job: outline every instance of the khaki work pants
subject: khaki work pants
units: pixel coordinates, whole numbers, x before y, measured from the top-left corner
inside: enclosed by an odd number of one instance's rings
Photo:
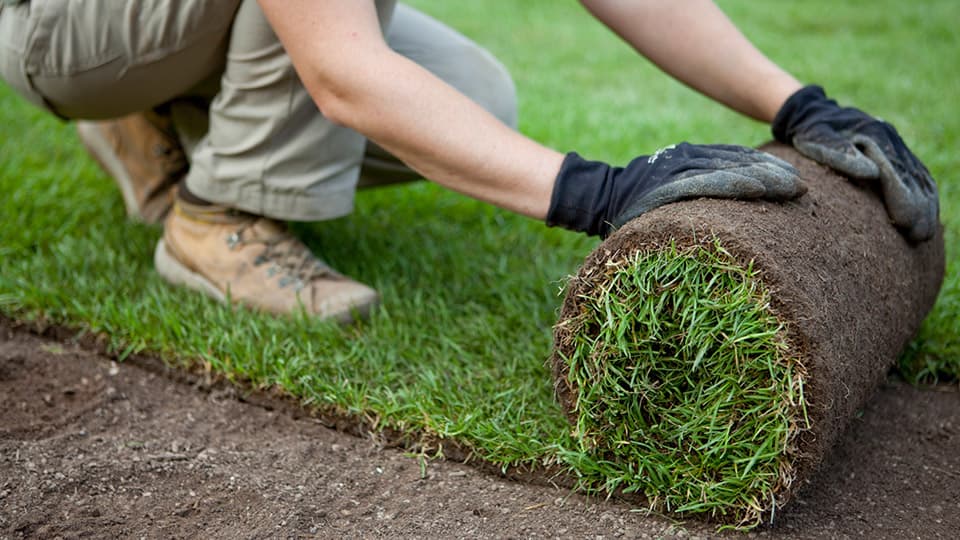
[[[92,119],[115,117],[164,105],[168,107],[192,165],[186,180],[189,190],[210,201],[277,219],[310,221],[332,219],[352,211],[355,188],[420,178],[413,171],[356,132],[324,118],[300,82],[284,50],[255,0],[33,0],[15,5],[0,5],[0,77],[27,99],[63,118]],[[375,0],[388,45],[418,63],[480,104],[510,126],[516,125],[516,98],[513,83],[505,68],[486,50],[430,17],[392,0]]]

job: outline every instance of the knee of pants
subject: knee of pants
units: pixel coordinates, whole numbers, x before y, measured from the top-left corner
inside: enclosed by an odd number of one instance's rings
[[[35,1],[17,5],[17,21],[23,28],[17,30],[16,42],[21,70],[45,108],[64,118],[110,118],[144,110],[189,92],[199,83],[218,75],[223,69],[233,15],[240,0],[181,0],[177,2],[89,0],[85,2]],[[9,40],[8,13],[4,8],[1,29],[0,46]]]

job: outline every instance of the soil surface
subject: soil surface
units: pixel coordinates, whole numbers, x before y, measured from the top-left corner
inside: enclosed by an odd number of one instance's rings
[[[117,362],[76,342],[39,337],[0,321],[0,538],[110,537],[185,538],[345,537],[592,538],[728,537],[813,538],[956,538],[960,529],[960,390],[955,386],[919,390],[891,378],[854,423],[821,470],[777,518],[775,526],[746,533],[717,533],[714,526],[694,521],[680,522],[635,510],[627,503],[583,497],[560,488],[514,482],[463,464],[446,461],[423,463],[397,449],[385,448],[375,437],[359,438],[329,429],[315,420],[261,400],[255,405],[235,391],[161,368],[156,361]]]

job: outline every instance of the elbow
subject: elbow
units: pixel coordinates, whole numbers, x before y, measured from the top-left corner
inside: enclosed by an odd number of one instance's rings
[[[355,128],[356,116],[356,108],[349,96],[349,92],[345,92],[324,81],[316,79],[310,82],[305,82],[305,86],[318,109],[324,117],[335,124],[348,127]]]
[[[337,125],[353,128],[355,129],[356,125],[356,117],[355,108],[350,105],[348,101],[341,98],[335,95],[334,95],[313,98],[321,114],[328,120]]]
[[[362,54],[354,50],[349,62],[331,62],[328,57],[325,62],[318,60],[301,64],[297,70],[303,84],[323,116],[334,123],[360,131],[360,125],[369,114],[372,102],[376,101],[378,88],[383,83],[379,78],[372,78],[370,74],[381,73],[387,69],[389,65],[380,54]]]
[[[337,125],[347,127],[364,134],[375,124],[381,121],[384,100],[389,98],[382,93],[382,80],[368,77],[367,73],[381,73],[377,70],[360,70],[338,77],[317,76],[303,79],[304,86],[321,114],[328,120]]]

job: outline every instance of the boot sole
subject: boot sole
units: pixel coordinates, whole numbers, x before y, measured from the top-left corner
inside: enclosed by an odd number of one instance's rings
[[[157,244],[154,255],[154,262],[157,272],[167,281],[176,285],[180,285],[203,293],[223,303],[227,303],[226,295],[202,275],[192,271],[182,264],[167,250],[164,240],[160,239]]]
[[[100,165],[102,169],[110,175],[121,190],[128,218],[135,221],[145,223],[154,223],[145,219],[141,213],[134,193],[132,180],[121,162],[116,156],[110,144],[101,134],[95,123],[80,121],[75,124],[81,141],[88,151]]]

